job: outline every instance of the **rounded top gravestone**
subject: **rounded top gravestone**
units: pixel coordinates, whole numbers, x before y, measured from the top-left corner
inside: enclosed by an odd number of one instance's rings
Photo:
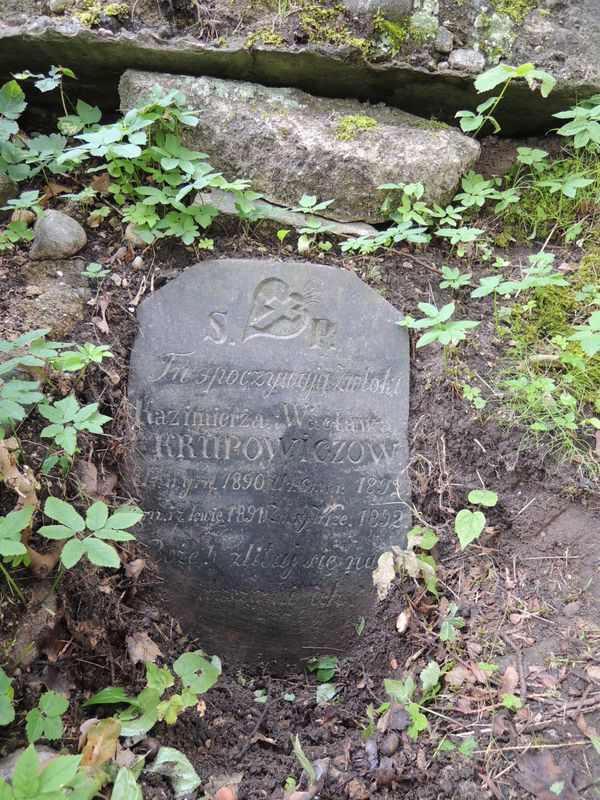
[[[241,663],[264,662],[277,669],[313,656],[341,653],[352,643],[360,618],[368,614],[376,599],[371,577],[380,554],[393,544],[403,545],[410,522],[406,430],[409,394],[409,357],[406,331],[394,324],[400,314],[349,271],[306,263],[221,260],[194,265],[145,301],[139,309],[140,329],[132,352],[129,396],[137,431],[128,471],[145,516],[142,537],[160,564],[174,616],[211,651]]]

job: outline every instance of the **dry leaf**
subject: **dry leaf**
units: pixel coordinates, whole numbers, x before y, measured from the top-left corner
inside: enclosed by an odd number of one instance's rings
[[[146,562],[143,558],[139,558],[126,564],[124,568],[126,576],[131,579],[137,580],[142,572],[146,566]]]
[[[590,665],[586,667],[586,672],[589,677],[594,681],[600,683],[600,666],[596,665]]]
[[[476,682],[476,677],[471,669],[465,665],[458,663],[445,675],[445,684],[448,686],[459,687],[465,684],[469,684],[474,685]]]
[[[87,495],[96,495],[98,485],[97,478],[97,467],[92,463],[81,459],[76,460],[73,468],[73,472],[78,480],[81,488]]]
[[[275,739],[268,737],[261,733],[258,732],[253,735],[251,739],[251,743],[262,742],[271,745],[275,746],[279,746],[279,742]]]
[[[409,627],[411,615],[410,609],[407,609],[398,615],[396,622],[396,629],[399,634],[404,634],[408,627]]]
[[[87,742],[83,751],[83,755],[81,765],[88,767],[92,774],[101,770],[102,765],[115,759],[118,740],[121,730],[121,725],[119,721],[114,718],[107,718],[100,721],[94,726],[87,731]]]
[[[80,727],[80,734],[78,744],[78,751],[80,752],[83,748],[87,741],[88,733],[99,721],[98,718],[92,718],[83,722]]]
[[[133,751],[128,748],[123,748],[118,742],[117,746],[117,750],[115,758],[115,762],[119,768],[124,767],[130,768],[136,761],[138,757]]]
[[[515,667],[511,665],[509,665],[504,673],[501,686],[498,692],[500,696],[504,694],[513,694],[519,683],[519,679],[517,671]]]
[[[155,662],[158,656],[164,656],[160,649],[149,637],[145,632],[141,631],[126,637],[126,641],[129,655],[132,663],[145,662]]]
[[[49,182],[45,187],[43,196],[40,201],[43,205],[48,200],[54,197],[58,196],[63,193],[68,193],[72,191],[72,187],[65,186],[65,185],[54,182]]]
[[[100,193],[107,193],[112,182],[111,176],[107,173],[102,173],[100,174],[96,174],[92,179],[91,184],[91,188]]]
[[[516,780],[522,787],[535,796],[536,800],[554,800],[558,797],[562,800],[580,800],[581,796],[573,784],[572,779],[573,768],[559,767],[550,753],[546,752],[541,754],[532,754],[528,753],[520,757],[517,762],[519,769],[515,776]],[[549,788],[557,784],[563,784],[559,796]]]
[[[106,312],[109,304],[109,300],[105,297],[101,297],[98,301],[98,305],[101,313],[101,317],[96,316],[92,317],[92,321],[98,328],[102,332],[106,334],[110,333],[110,329],[106,319]]]
[[[379,557],[376,569],[372,572],[372,579],[378,595],[379,600],[385,599],[389,591],[389,589],[395,577],[394,554],[390,551],[386,551]]]

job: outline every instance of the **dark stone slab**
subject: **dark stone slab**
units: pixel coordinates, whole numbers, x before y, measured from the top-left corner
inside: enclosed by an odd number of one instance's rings
[[[129,469],[142,507],[147,511],[142,536],[161,565],[175,616],[210,650],[233,660],[283,666],[317,654],[342,652],[352,642],[359,617],[367,615],[376,598],[371,576],[379,555],[392,544],[402,544],[410,522],[406,431],[409,391],[409,357],[406,331],[394,324],[400,314],[349,271],[305,263],[225,260],[206,262],[190,268],[143,303],[139,310],[140,330],[132,352],[129,397],[139,429]]]

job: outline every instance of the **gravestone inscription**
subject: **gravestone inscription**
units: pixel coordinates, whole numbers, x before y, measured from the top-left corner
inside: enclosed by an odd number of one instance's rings
[[[137,432],[128,467],[136,493],[146,513],[142,535],[159,561],[175,616],[213,652],[241,662],[264,662],[283,667],[314,655],[343,652],[355,636],[359,618],[368,614],[376,598],[371,576],[380,554],[392,544],[402,545],[409,525],[406,432],[409,392],[409,357],[406,331],[394,324],[399,312],[349,271],[305,263],[221,260],[192,266],[144,302],[139,309],[140,329],[132,352],[129,397]]]

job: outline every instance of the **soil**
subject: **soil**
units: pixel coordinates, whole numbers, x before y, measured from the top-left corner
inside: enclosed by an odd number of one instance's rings
[[[439,348],[412,349],[410,463],[415,519],[434,526],[441,539],[434,552],[442,574],[442,610],[454,601],[465,623],[455,643],[440,643],[438,605],[410,579],[394,588],[367,622],[354,650],[341,659],[334,679],[338,694],[332,702],[318,706],[314,674],[275,678],[258,670],[241,672],[225,664],[221,680],[204,696],[205,707],[185,711],[173,728],[160,722],[146,739],[130,744],[135,753],[152,752],[158,742],[181,749],[193,763],[210,798],[220,782],[233,785],[239,772],[238,799],[281,798],[288,775],[300,779],[302,770],[292,751],[292,736],[298,734],[310,760],[328,759],[327,775],[317,796],[322,800],[412,797],[418,799],[555,797],[549,786],[563,785],[561,797],[597,798],[600,787],[600,756],[588,738],[600,729],[600,596],[599,583],[600,492],[580,463],[557,463],[519,429],[501,424],[492,410],[475,411],[460,395],[462,382],[490,387],[490,375],[502,368],[506,344],[497,337],[487,298],[474,301],[464,289],[457,296],[461,318],[484,320],[453,360],[449,378]],[[164,591],[151,552],[133,542],[120,548],[123,568],[116,572],[80,567],[67,573],[50,598],[51,580],[41,584],[22,569],[14,577],[30,601],[25,612],[4,585],[1,602],[0,661],[14,665],[17,708],[30,708],[46,688],[69,695],[64,744],[75,752],[80,725],[92,715],[81,703],[106,685],[123,686],[130,695],[144,687],[144,665],[132,662],[127,638],[144,632],[160,649],[159,663],[170,664],[184,651],[198,647],[165,612]],[[128,499],[118,479],[129,439],[123,409],[129,352],[136,332],[135,308],[142,298],[196,259],[186,248],[166,244],[144,253],[142,267],[132,268],[133,252],[124,245],[120,226],[90,229],[88,243],[80,258],[105,264],[113,273],[100,284],[69,338],[109,345],[115,359],[90,368],[78,389],[80,396],[114,418],[110,439],[86,441],[74,467],[80,494],[120,501]],[[438,288],[441,264],[455,265],[448,252],[431,247],[426,251],[395,251],[375,259],[320,254],[320,259],[357,273],[403,313],[414,311],[417,302],[449,297]],[[365,741],[366,709],[386,701],[383,679],[416,676],[431,658],[454,668],[430,707],[429,727],[415,742],[407,733],[406,715],[397,714]],[[27,249],[0,257],[0,338],[9,338],[45,323],[32,306],[26,317],[21,312],[27,293]],[[230,224],[216,231],[213,257],[299,258],[279,243],[268,225],[249,231]],[[451,526],[454,513],[465,505],[468,491],[483,486],[494,489],[501,500],[487,515],[489,525],[479,541],[461,553]],[[169,783],[161,776],[143,776],[144,798],[166,800],[173,796]],[[0,731],[0,751],[10,752],[25,742],[23,723]],[[437,751],[444,738],[458,746],[472,735],[478,741],[473,755]],[[516,713],[500,705],[502,692],[518,696],[524,705]],[[41,423],[32,418],[20,432],[25,443],[32,440]],[[11,509],[12,497],[0,488],[0,513]],[[60,478],[41,478],[40,498]],[[509,255],[516,268],[526,254],[516,247]],[[402,634],[395,625],[402,611],[410,620]],[[487,270],[484,264],[471,263],[475,279]],[[35,467],[44,454],[28,451],[28,458]],[[573,253],[557,253],[559,261],[574,259]],[[486,672],[480,663],[497,665],[497,672]]]

